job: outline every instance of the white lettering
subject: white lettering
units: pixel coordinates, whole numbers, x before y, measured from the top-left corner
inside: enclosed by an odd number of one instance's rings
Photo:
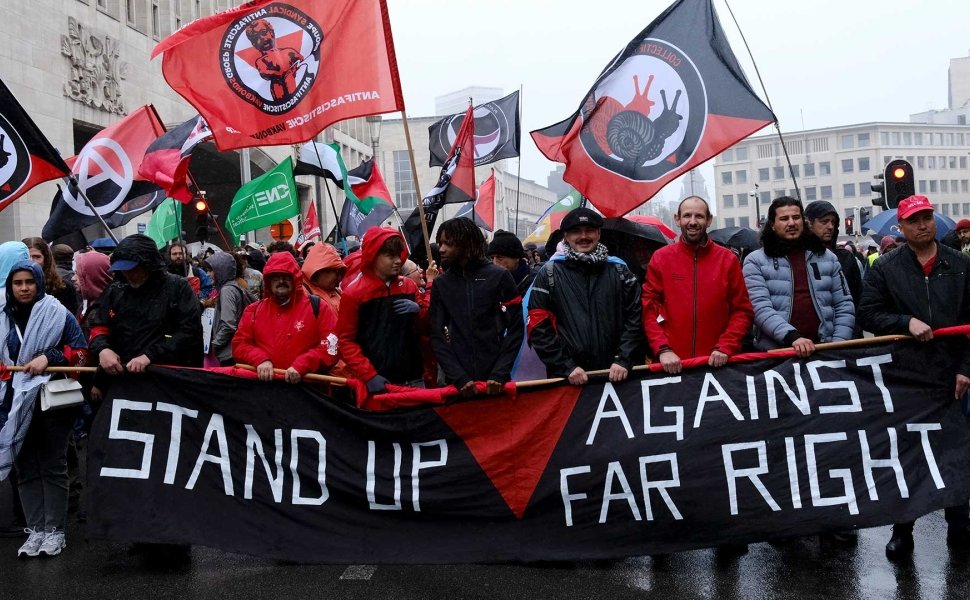
[[[116,399],[113,404],[108,439],[126,440],[144,444],[141,466],[139,469],[129,469],[102,467],[100,474],[103,477],[138,479],[148,479],[150,475],[151,459],[154,441],[154,435],[141,432],[123,430],[118,427],[122,410],[141,411],[152,411],[152,403],[131,401],[120,399]]]

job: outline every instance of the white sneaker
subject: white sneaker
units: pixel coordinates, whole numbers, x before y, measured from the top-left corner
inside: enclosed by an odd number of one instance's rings
[[[39,549],[39,554],[43,556],[56,556],[67,546],[64,532],[55,529],[51,532],[46,534]]]
[[[18,558],[27,557],[34,557],[38,556],[39,551],[45,539],[46,535],[42,530],[38,532],[28,528],[24,530],[29,535],[26,541],[19,549],[17,554]]]

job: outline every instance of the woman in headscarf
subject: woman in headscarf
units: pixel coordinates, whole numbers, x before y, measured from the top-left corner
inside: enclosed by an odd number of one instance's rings
[[[18,365],[24,368],[6,381],[0,379],[0,394],[8,417],[0,429],[0,479],[6,478],[15,460],[19,479],[18,490],[26,517],[28,538],[18,551],[18,556],[58,555],[66,546],[64,531],[67,519],[68,487],[66,451],[76,411],[71,409],[39,411],[40,388],[51,378],[45,371],[50,366],[61,366],[83,362],[86,343],[81,329],[73,315],[54,297],[46,294],[44,275],[40,265],[28,260],[13,265],[5,281],[6,303],[0,319],[0,359],[3,365]]]
[[[44,239],[39,237],[29,237],[21,241],[28,247],[30,259],[40,265],[43,271],[48,294],[52,295],[63,304],[73,316],[78,316],[80,308],[80,296],[72,283],[64,279],[59,273],[50,247]]]

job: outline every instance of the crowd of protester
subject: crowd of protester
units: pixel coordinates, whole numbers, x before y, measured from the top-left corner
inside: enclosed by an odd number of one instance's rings
[[[0,380],[0,478],[7,474],[17,489],[19,528],[28,534],[19,556],[57,555],[66,547],[65,530],[72,479],[69,458],[83,437],[84,421],[74,410],[42,411],[38,406],[39,389],[50,377],[47,366],[97,365],[97,373],[81,378],[91,406],[97,407],[118,375],[144,372],[151,364],[191,367],[246,365],[263,381],[279,379],[296,385],[310,373],[356,378],[373,397],[396,388],[454,386],[461,396],[500,394],[517,366],[531,355],[550,376],[582,386],[596,370],[615,383],[627,379],[635,366],[654,361],[667,373],[679,373],[686,358],[707,357],[708,366],[719,369],[740,352],[791,347],[800,358],[812,355],[817,345],[875,334],[906,334],[928,342],[934,329],[970,322],[970,221],[961,222],[949,243],[936,243],[932,206],[924,196],[912,196],[899,204],[901,239],[885,238],[873,259],[838,240],[839,214],[831,204],[780,197],[770,205],[758,249],[742,253],[717,245],[707,237],[712,218],[706,201],[694,196],[681,201],[675,216],[681,239],[646,257],[636,273],[601,243],[602,216],[585,206],[569,212],[561,222],[562,241],[551,257],[508,232],[496,231],[489,242],[472,220],[460,218],[441,223],[431,257],[413,262],[402,233],[390,228],[370,228],[357,248],[308,243],[299,254],[285,241],[190,256],[187,246],[175,242],[161,251],[146,235],[129,235],[107,254],[93,249],[80,252],[36,238],[0,244],[0,278],[5,284],[0,321],[1,363],[24,368]],[[956,398],[964,395],[970,382],[970,348],[965,340],[952,338]],[[948,540],[970,545],[970,514],[965,503],[947,510]],[[897,525],[886,549],[892,559],[913,551],[912,523]],[[212,317],[208,334],[203,331],[203,311]],[[855,532],[840,532],[835,537],[851,543]]]

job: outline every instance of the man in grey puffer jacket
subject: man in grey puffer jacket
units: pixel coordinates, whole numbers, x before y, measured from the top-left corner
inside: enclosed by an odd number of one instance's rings
[[[750,254],[744,261],[743,272],[754,312],[756,346],[761,350],[792,346],[799,357],[807,357],[815,351],[815,344],[852,339],[855,320],[853,303],[838,258],[805,227],[802,203],[798,199],[784,196],[774,200],[769,208],[767,221],[761,233],[762,248]]]

